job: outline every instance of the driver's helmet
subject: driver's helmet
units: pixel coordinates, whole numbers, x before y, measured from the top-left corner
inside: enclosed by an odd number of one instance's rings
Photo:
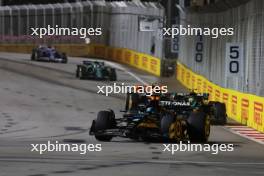
[[[146,110],[146,112],[151,114],[155,113],[155,109],[152,107],[148,107]]]

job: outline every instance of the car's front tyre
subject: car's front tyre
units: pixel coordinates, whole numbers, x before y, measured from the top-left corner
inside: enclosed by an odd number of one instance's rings
[[[110,73],[109,78],[110,76],[110,81],[116,81],[117,80],[117,76],[116,71],[114,68],[110,68]]]
[[[100,111],[97,116],[97,121],[96,119],[94,128],[95,132],[97,132],[109,129],[114,128],[116,123],[115,124],[115,119],[114,115],[112,111]],[[106,141],[104,142],[112,141],[110,140],[114,137],[107,135],[95,135],[95,138],[100,141]]]
[[[37,57],[37,53],[36,49],[34,49],[32,50],[31,59],[33,61],[35,61]]]
[[[68,58],[66,54],[67,53],[62,53],[62,59],[63,59],[62,63],[66,63],[64,64],[68,63]]]

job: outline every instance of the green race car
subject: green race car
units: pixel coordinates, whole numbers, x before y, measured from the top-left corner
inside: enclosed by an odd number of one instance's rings
[[[78,65],[77,66],[76,73],[76,77],[80,79],[84,79],[99,80],[103,80],[116,81],[117,79],[116,71],[115,68],[112,68],[108,66],[105,66],[104,62],[92,61],[83,61],[83,63]]]

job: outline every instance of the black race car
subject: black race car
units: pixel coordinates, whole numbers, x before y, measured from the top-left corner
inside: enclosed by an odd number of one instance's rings
[[[33,61],[43,61],[48,62],[63,63],[67,63],[68,61],[68,59],[65,53],[61,53],[54,48],[50,46],[41,45],[39,47],[32,50],[31,59]]]
[[[76,77],[80,79],[90,79],[101,80],[105,80],[116,81],[117,79],[116,71],[115,69],[108,66],[105,66],[104,62],[92,61],[83,61],[83,63],[78,65],[77,66],[76,73]]]
[[[115,113],[111,110],[100,111],[98,114],[97,119],[93,121],[90,131],[90,135],[95,135],[96,140],[105,141],[109,141],[114,137],[125,137],[133,139],[152,140],[154,139],[170,141],[189,140],[193,142],[206,142],[210,134],[211,119],[218,118],[224,114],[222,118],[226,118],[225,109],[222,109],[222,103],[220,107],[218,102],[205,103],[208,97],[208,94],[198,94],[194,93],[184,94],[179,94],[175,93],[171,94],[163,94],[148,96],[136,93],[127,94],[125,112],[121,118],[115,118]],[[225,111],[220,113],[221,110]]]
[[[209,94],[207,93],[198,93],[192,92],[190,93],[176,93],[170,94],[170,98],[174,101],[179,102],[189,102],[187,105],[187,107],[191,106],[191,109],[197,109],[195,108],[200,107],[204,108],[209,115],[210,117],[211,124],[218,125],[225,125],[227,121],[226,107],[224,103],[219,102],[215,101],[208,101]],[[184,111],[186,110],[179,105],[177,111]],[[171,106],[166,106],[169,107]]]

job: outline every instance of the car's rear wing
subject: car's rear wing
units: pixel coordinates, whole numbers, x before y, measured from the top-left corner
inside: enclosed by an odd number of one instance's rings
[[[162,107],[172,107],[170,108],[177,107],[185,107],[192,106],[192,105],[205,100],[208,100],[209,94],[207,93],[196,93],[190,92],[192,93],[169,93],[165,95],[164,96],[159,102],[159,105]]]
[[[83,64],[92,64],[94,62],[86,60],[85,60],[84,59]]]
[[[203,100],[208,100],[209,96],[209,93],[199,93],[191,92],[189,93],[168,93],[172,96],[177,97],[195,97],[193,98],[198,97],[205,99]]]
[[[191,106],[191,102],[187,100],[187,101],[182,100],[180,101],[173,101],[165,100],[161,100],[160,102],[159,100],[159,105],[162,107],[182,107]]]

